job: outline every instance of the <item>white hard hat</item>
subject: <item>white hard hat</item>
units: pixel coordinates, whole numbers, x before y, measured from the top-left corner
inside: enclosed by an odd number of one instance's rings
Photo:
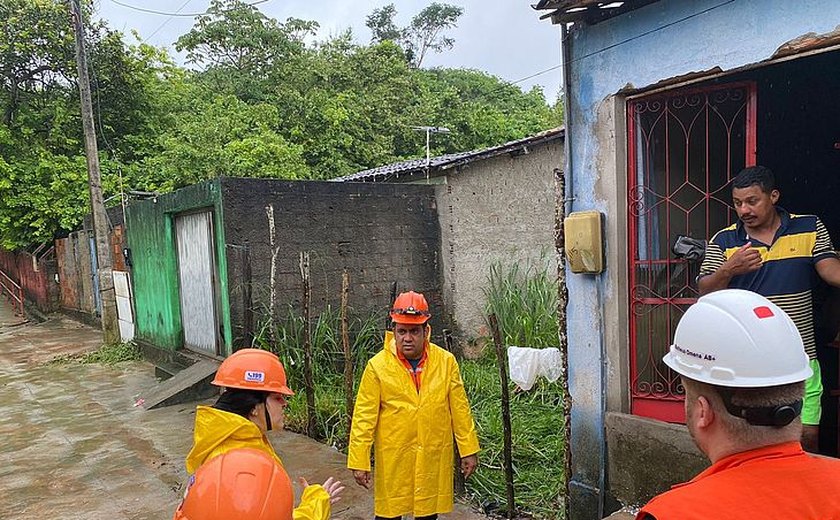
[[[702,297],[688,309],[678,324],[670,350],[663,359],[666,365],[681,375],[693,380],[714,385],[741,388],[771,387],[803,381],[813,374],[799,332],[790,317],[776,305],[757,293],[738,289],[727,289],[714,292]]]

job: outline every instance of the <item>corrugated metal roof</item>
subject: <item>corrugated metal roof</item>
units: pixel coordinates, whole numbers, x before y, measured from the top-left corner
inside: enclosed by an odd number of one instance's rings
[[[565,131],[563,127],[558,127],[524,138],[493,147],[471,151],[448,154],[430,158],[429,165],[429,176],[436,176],[441,172],[457,166],[507,153],[523,152],[526,147],[563,138]],[[362,171],[332,180],[339,182],[380,182],[392,180],[402,176],[425,171],[426,167],[426,158],[420,158],[394,163]]]
[[[614,1],[592,0],[539,0],[537,4],[531,6],[536,10],[550,10],[551,12],[541,17],[542,19],[550,18],[554,24],[581,22],[590,25],[639,8],[660,0],[636,0]]]

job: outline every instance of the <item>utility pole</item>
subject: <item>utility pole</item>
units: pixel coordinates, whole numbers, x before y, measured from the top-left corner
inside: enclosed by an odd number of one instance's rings
[[[81,113],[84,132],[92,215],[96,248],[98,280],[101,306],[101,316],[104,344],[113,344],[120,342],[120,337],[112,269],[112,253],[110,245],[110,235],[108,221],[103,199],[95,128],[94,123],[86,54],[84,43],[84,32],[82,12],[79,0],[69,0],[70,15],[75,37],[75,46],[78,74],[78,81],[81,104]]]
[[[429,126],[417,126],[412,128],[416,131],[420,131],[425,132],[426,138],[426,155],[425,172],[427,183],[429,179],[430,159],[430,137],[432,133],[450,133],[449,129],[445,127]]]

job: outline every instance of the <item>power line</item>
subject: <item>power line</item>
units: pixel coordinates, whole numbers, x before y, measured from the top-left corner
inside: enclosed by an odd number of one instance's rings
[[[726,1],[698,12],[666,24],[660,27],[646,31],[640,34],[621,41],[598,50],[571,60],[570,64],[598,54],[641,38],[665,29],[693,18],[707,13],[716,9],[735,2],[735,0],[726,0]]]
[[[726,5],[734,2],[736,0],[727,0],[719,4],[698,12],[666,24],[660,27],[655,28],[603,48],[573,59],[569,63],[574,63],[601,53],[657,32],[695,17],[699,16]],[[509,85],[515,85],[522,82],[555,70],[563,66],[561,63],[514,81],[506,83]]]
[[[210,10],[198,13],[182,13],[178,12],[172,13],[143,8],[124,3],[118,0],[109,0],[113,3],[129,9],[149,14],[153,14],[162,16],[177,17],[192,17],[210,14]],[[245,7],[251,7],[270,1],[268,0],[258,0],[251,3],[246,3],[241,6],[239,6],[229,9],[221,11],[219,12],[230,12]]]
[[[520,79],[513,81],[507,83],[510,85],[515,85],[522,82],[552,71],[562,67],[562,63],[548,68],[530,75]]]
[[[165,20],[150,34],[145,38],[144,37],[143,44],[149,40],[156,34],[172,20],[176,16],[172,15],[174,16],[170,16]],[[180,14],[181,12],[192,0],[186,0],[178,9],[175,14]]]

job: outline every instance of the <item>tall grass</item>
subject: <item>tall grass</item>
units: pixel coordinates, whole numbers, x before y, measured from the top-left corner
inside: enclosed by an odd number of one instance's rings
[[[516,504],[520,512],[540,518],[553,519],[562,518],[562,495],[564,488],[564,419],[562,382],[549,383],[540,379],[529,392],[511,390],[512,451]],[[538,347],[557,346],[559,339],[556,316],[557,302],[556,286],[549,272],[548,263],[543,259],[523,269],[518,266],[506,268],[498,264],[492,266],[488,279],[486,312],[497,314],[504,343],[508,345]],[[501,391],[495,354],[489,347],[479,359],[462,361],[461,365],[465,384],[471,403],[482,447],[480,470],[467,483],[467,488],[473,499],[489,511],[506,504],[502,452],[503,427],[501,416]]]
[[[519,512],[546,519],[562,519],[562,494],[564,487],[564,423],[562,382],[550,383],[540,380],[530,392],[511,391],[511,410],[516,499]],[[548,263],[544,258],[523,268],[516,266],[505,268],[497,264],[490,269],[486,293],[488,304],[485,312],[497,314],[505,344],[536,347],[557,346],[559,339],[556,316],[557,298],[553,277],[549,275]],[[466,483],[470,498],[489,512],[504,506],[505,496],[502,450],[501,390],[495,356],[491,348],[478,359],[461,361],[462,375],[471,404],[482,448],[480,469]],[[344,360],[339,314],[330,307],[312,319],[312,336],[316,415],[316,438],[345,452],[348,426],[345,409]],[[283,320],[274,324],[273,335],[269,322],[263,322],[255,341],[255,345],[276,352],[285,363],[292,388],[298,393],[290,399],[286,412],[286,425],[291,431],[304,432],[306,428],[306,403],[303,384],[303,360],[304,318],[290,306]],[[356,387],[367,362],[381,347],[383,332],[382,313],[370,313],[367,317],[351,319],[349,326]]]
[[[321,314],[312,318],[313,379],[315,387],[316,428],[314,437],[340,450],[345,450],[348,433],[344,371],[344,351],[341,336],[340,314],[328,306]],[[296,393],[288,402],[286,413],[286,426],[289,430],[304,433],[307,425],[307,416],[303,369],[305,320],[295,309],[289,307],[284,319],[276,324],[272,342],[271,325],[267,320],[262,323],[255,338],[255,346],[272,351],[280,357],[286,368],[290,386]],[[364,317],[349,318],[348,329],[351,346],[351,357],[354,367],[354,390],[357,386],[366,363],[382,347],[382,320],[380,315],[372,313]]]
[[[527,346],[536,348],[552,346],[557,347],[559,340],[558,327],[556,315],[558,300],[556,283],[553,276],[549,274],[549,265],[545,256],[529,263],[522,269],[518,263],[507,268],[498,262],[491,265],[488,277],[488,286],[484,292],[487,300],[486,315],[496,314],[504,343],[510,346]]]

